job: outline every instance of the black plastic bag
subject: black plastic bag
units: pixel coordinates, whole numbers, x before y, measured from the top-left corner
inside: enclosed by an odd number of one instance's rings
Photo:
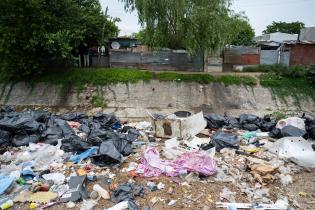
[[[273,138],[279,139],[283,137],[281,133],[281,130],[277,128],[273,128],[269,133],[269,135],[272,139]]]
[[[268,132],[272,131],[275,127],[276,126],[276,122],[272,121],[268,122],[269,121],[262,121],[260,127],[261,131],[264,132]]]
[[[0,129],[6,130],[16,134],[19,133],[23,133],[25,132],[29,134],[32,134],[41,132],[43,130],[43,126],[30,116],[26,116],[22,114],[20,114],[11,118],[7,117],[4,117],[4,118],[0,120]]]
[[[286,126],[281,129],[281,133],[283,137],[303,137],[306,133],[307,132],[296,127],[289,125],[287,126]]]
[[[260,118],[258,116],[250,114],[242,114],[239,116],[239,120],[241,124],[247,124],[245,123],[251,124],[255,124],[259,122]]]
[[[243,124],[242,127],[244,130],[251,131],[255,131],[259,129],[259,127],[255,124],[251,124],[247,123],[249,124]]]
[[[225,124],[225,119],[224,117],[214,113],[210,113],[212,114],[208,114],[204,115],[205,120],[206,118],[207,124],[207,128],[210,129],[217,129],[222,128]]]
[[[57,145],[58,143],[58,139],[62,139],[63,137],[62,129],[60,127],[54,126],[52,127],[48,127],[42,134],[43,140],[46,144]]]
[[[44,123],[46,124],[49,120],[51,116],[51,114],[49,112],[45,111],[35,111],[34,114],[34,118],[37,122]]]
[[[103,113],[98,113],[93,116],[93,121],[98,123],[102,126],[100,127],[106,128],[110,128],[114,125],[116,124],[120,124],[120,119],[114,115],[111,114],[111,115]]]
[[[236,135],[230,133],[226,133],[221,131],[217,131],[219,132],[214,133],[212,137],[211,136],[212,143],[216,148],[217,151],[219,151],[224,148],[226,147],[238,149],[239,147],[239,142]]]
[[[1,130],[0,131],[0,146],[1,148],[6,147],[10,145],[11,145],[12,137],[11,133],[7,131]]]
[[[92,157],[92,159],[93,163],[101,167],[110,166],[112,166],[121,163],[122,154],[121,153],[115,145],[113,141],[111,140],[110,140],[102,143],[99,150],[99,154],[95,156]]]
[[[225,116],[225,124],[228,126],[226,127],[230,129],[235,128],[240,128],[242,127],[239,121],[238,120],[238,119],[231,117],[230,117],[226,115]]]
[[[31,143],[38,143],[40,141],[41,135],[39,134],[30,134],[32,135],[24,134],[17,134],[19,135],[15,135],[12,140],[12,145],[16,147],[24,146],[28,146],[30,142]]]
[[[68,121],[80,121],[82,119],[87,119],[88,117],[85,113],[79,112],[73,112],[71,113],[67,113],[60,116],[61,119]]]
[[[315,140],[315,121],[314,119],[306,118],[305,122],[306,128],[307,133],[308,137],[314,140]]]
[[[91,144],[85,141],[84,141],[79,137],[75,135],[72,135],[62,140],[62,142],[61,149],[65,151],[66,152],[82,152],[88,149],[92,146]]]
[[[112,202],[117,203],[124,201],[128,201],[128,205],[129,209],[134,210],[138,210],[140,209],[137,204],[136,206],[135,199],[136,196],[144,197],[144,188],[141,186],[131,183],[126,183],[121,185],[112,193],[111,198]]]

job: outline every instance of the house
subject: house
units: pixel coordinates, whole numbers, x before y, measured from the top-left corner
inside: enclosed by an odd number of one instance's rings
[[[224,50],[223,61],[223,71],[240,71],[245,67],[249,66],[258,65],[260,64],[260,49],[257,47],[234,46],[226,46]]]
[[[301,30],[298,40],[294,43],[285,43],[285,48],[290,51],[290,66],[295,66],[300,65],[307,66],[311,65],[315,65],[315,27],[309,27]]]
[[[268,49],[272,50],[276,50],[284,43],[292,42],[296,42],[298,39],[298,34],[292,34],[277,32],[275,33],[266,34],[259,36],[255,37],[254,40],[257,46],[261,47],[262,50],[268,50]]]
[[[290,59],[290,53],[288,49],[284,48],[283,49],[284,43],[295,43],[298,39],[298,34],[290,34],[286,33],[276,32],[277,33],[266,34],[259,36],[255,37],[254,40],[255,41],[257,46],[261,49],[260,54],[260,64],[264,64],[268,65],[277,64],[289,65]]]

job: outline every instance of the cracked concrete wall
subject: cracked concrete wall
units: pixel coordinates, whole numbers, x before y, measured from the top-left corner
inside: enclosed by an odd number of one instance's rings
[[[38,84],[33,88],[24,83],[18,83],[14,85],[1,85],[2,87],[0,103],[9,105],[67,107],[85,107],[89,110],[93,109],[91,105],[91,100],[94,95],[102,95],[106,101],[107,107],[102,111],[109,112],[114,112],[119,116],[125,118],[141,118],[149,116],[147,111],[151,112],[170,113],[177,110],[187,110],[195,112],[200,111],[221,113],[228,112],[235,115],[241,112],[257,114],[262,114],[281,109],[286,109],[295,110],[299,108],[294,105],[292,98],[287,99],[287,104],[281,101],[274,99],[270,90],[259,86],[254,87],[232,86],[227,87],[222,84],[214,83],[203,85],[195,83],[163,82],[153,80],[149,82],[142,82],[125,84],[121,84],[99,87],[88,86],[79,92],[74,88],[66,89],[61,86],[42,83]],[[310,99],[299,102],[303,111],[315,113],[315,103]]]

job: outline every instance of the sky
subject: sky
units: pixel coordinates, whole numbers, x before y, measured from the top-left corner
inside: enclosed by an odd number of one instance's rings
[[[266,29],[266,26],[270,24],[274,21],[280,21],[287,22],[300,21],[305,23],[306,27],[310,27],[315,26],[315,0],[232,0],[232,9],[236,12],[244,11],[248,18],[252,27],[254,28],[256,35],[260,35],[262,31]],[[120,36],[130,35],[134,32],[138,32],[140,28],[136,12],[130,13],[125,12],[124,8],[124,4],[116,0],[100,0],[103,9],[108,8],[108,14],[113,17],[118,17],[122,20],[118,24],[120,31]]]

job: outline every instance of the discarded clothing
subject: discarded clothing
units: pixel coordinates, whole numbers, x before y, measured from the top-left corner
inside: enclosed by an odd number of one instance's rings
[[[203,151],[197,151],[193,152],[185,153],[175,160],[162,160],[157,149],[153,147],[154,148],[147,148],[142,156],[141,160],[141,164],[139,164],[138,169],[139,171],[144,170],[144,173],[140,174],[140,176],[147,177],[156,177],[162,174],[173,177],[183,173],[195,172],[207,176],[214,174],[216,171],[217,166],[215,160],[212,159],[207,152]]]

